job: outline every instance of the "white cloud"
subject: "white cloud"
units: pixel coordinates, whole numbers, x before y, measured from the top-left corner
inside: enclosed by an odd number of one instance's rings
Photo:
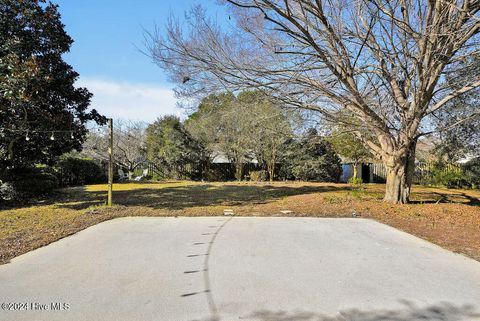
[[[159,86],[120,82],[102,80],[91,78],[80,78],[76,85],[86,88],[94,94],[91,106],[104,115],[115,119],[138,120],[150,122],[163,115],[172,114],[182,117],[185,112],[176,106],[177,100],[174,96],[174,92],[171,89]]]

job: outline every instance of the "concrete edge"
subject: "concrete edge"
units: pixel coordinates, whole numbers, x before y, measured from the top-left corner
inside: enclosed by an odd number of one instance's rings
[[[480,264],[480,262],[462,253],[454,252],[434,243],[415,235],[409,233],[372,218],[356,217],[357,218],[349,217],[326,217],[304,216],[250,216],[244,215],[238,216],[229,216],[232,218],[254,218],[263,219],[261,218],[270,219],[307,219],[312,220],[321,219],[359,221],[364,221],[373,222],[410,237],[412,237],[421,243],[432,246],[445,252],[447,252],[459,257],[475,262],[476,264]],[[3,264],[0,264],[0,268],[8,265],[22,259],[26,256],[32,255],[37,251],[64,240],[68,238],[73,237],[88,230],[94,229],[101,225],[116,223],[119,221],[126,220],[147,219],[167,219],[192,218],[196,219],[209,218],[225,218],[226,216],[217,215],[213,216],[183,216],[179,215],[177,216],[128,216],[112,218],[98,223],[76,232],[65,236],[57,240],[22,254],[13,258],[9,261]]]

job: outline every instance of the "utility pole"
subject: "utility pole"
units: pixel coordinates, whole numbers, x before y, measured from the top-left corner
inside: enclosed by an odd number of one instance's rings
[[[113,177],[113,120],[112,118],[108,118],[108,123],[109,141],[109,145],[108,152],[109,156],[108,175],[108,195],[107,206],[112,206],[112,199]]]

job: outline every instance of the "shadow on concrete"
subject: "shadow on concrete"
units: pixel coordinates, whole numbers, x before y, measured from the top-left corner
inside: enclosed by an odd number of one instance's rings
[[[212,236],[209,242],[196,242],[192,245],[208,244],[205,256],[202,269],[185,271],[182,273],[186,274],[202,272],[202,276],[204,285],[204,290],[195,292],[185,293],[179,296],[183,298],[199,294],[205,294],[207,302],[210,315],[208,319],[210,321],[219,321],[220,319],[217,306],[212,292],[210,270],[210,258],[215,241],[217,237],[226,224],[231,221],[233,217],[227,219],[223,219],[217,220],[223,224],[212,226],[208,226],[208,228],[214,228],[216,229],[214,233],[207,233]],[[188,255],[187,257],[192,257],[192,255]],[[200,234],[205,236],[205,233]]]
[[[339,312],[337,315],[329,316],[319,313],[307,311],[301,311],[291,312],[280,310],[277,311],[263,310],[256,311],[248,315],[238,317],[240,320],[257,321],[467,321],[480,320],[480,315],[473,306],[469,305],[458,306],[450,303],[440,303],[423,307],[419,307],[411,302],[402,300],[403,308],[396,310],[383,310],[365,311],[354,309]],[[219,317],[215,318],[210,317],[206,319],[199,319],[202,321],[230,321]]]

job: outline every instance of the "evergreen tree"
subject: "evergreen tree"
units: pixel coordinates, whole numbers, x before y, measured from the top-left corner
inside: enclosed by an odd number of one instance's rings
[[[103,124],[106,120],[94,110],[88,111],[92,94],[85,88],[77,88],[73,85],[79,76],[62,58],[62,54],[68,52],[73,41],[65,31],[56,5],[40,0],[0,0],[0,173],[11,167],[27,167],[37,163],[51,164],[62,154],[81,147],[87,132],[85,125],[87,121],[92,120]]]
[[[340,131],[334,131],[331,136],[328,140],[333,146],[336,152],[340,155],[346,158],[346,160],[352,163],[353,171],[353,177],[357,177],[357,168],[360,163],[365,162],[373,158],[369,151],[365,148],[361,141],[354,135],[348,132],[344,132]]]
[[[146,147],[148,160],[155,165],[157,172],[163,178],[185,179],[186,178],[199,178],[201,174],[201,166],[204,159],[205,158],[203,148],[185,129],[179,118],[175,116],[164,116],[148,126],[146,133]]]
[[[287,178],[294,178],[298,180],[311,181],[334,182],[338,182],[342,173],[341,162],[340,158],[335,152],[331,143],[319,136],[315,129],[309,129],[307,132],[299,141],[291,140],[287,146],[288,152],[282,162],[283,169],[282,171]]]

